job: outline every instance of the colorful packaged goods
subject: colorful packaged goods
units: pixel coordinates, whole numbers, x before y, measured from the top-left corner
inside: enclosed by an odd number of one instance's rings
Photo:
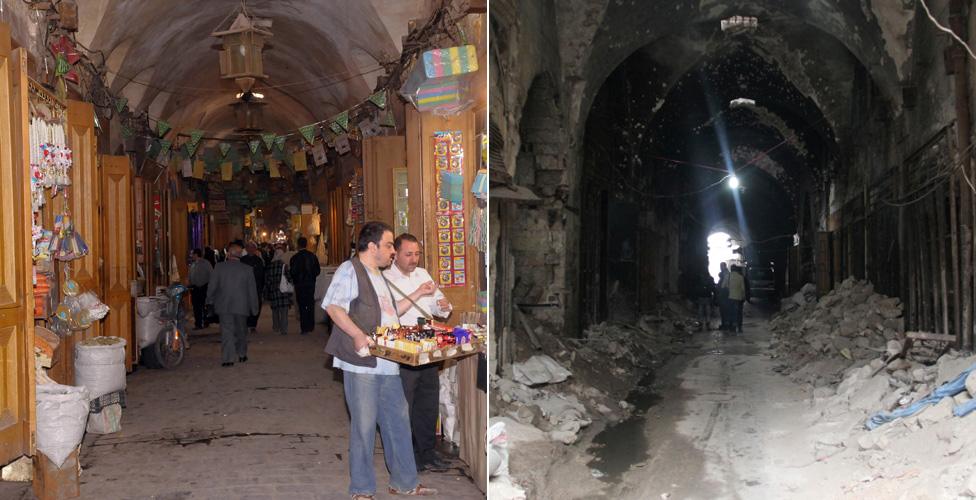
[[[477,352],[484,343],[483,335],[479,335],[468,325],[452,327],[436,322],[421,321],[415,326],[378,327],[371,337],[375,343],[370,349],[371,354],[405,364],[417,366]]]

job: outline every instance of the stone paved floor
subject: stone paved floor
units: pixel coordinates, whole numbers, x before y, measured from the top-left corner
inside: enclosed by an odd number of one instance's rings
[[[123,412],[122,431],[113,435],[86,435],[82,452],[82,498],[107,499],[154,498],[162,499],[213,498],[345,499],[348,485],[348,420],[340,382],[325,362],[324,348],[326,333],[321,325],[311,336],[297,336],[297,321],[291,317],[289,336],[270,334],[270,310],[264,308],[258,333],[250,338],[249,361],[226,368],[219,366],[219,335],[216,327],[194,334],[188,356],[180,367],[171,371],[139,369],[128,377],[128,406]],[[443,473],[422,473],[421,481],[442,491],[437,498],[466,499],[486,498],[459,467]],[[388,477],[378,436],[375,458],[379,499],[395,497],[385,493]]]

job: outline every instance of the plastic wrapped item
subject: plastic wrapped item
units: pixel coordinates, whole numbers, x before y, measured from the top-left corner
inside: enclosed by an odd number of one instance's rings
[[[138,297],[136,300],[136,337],[139,349],[145,348],[155,342],[158,333],[163,327],[161,320],[162,314],[166,307],[168,300],[164,297]]]
[[[426,51],[422,56],[425,76],[435,78],[470,73],[478,70],[478,58],[475,46],[471,45],[466,45]]]
[[[67,386],[58,384],[40,384],[36,388],[37,417],[36,446],[51,462],[60,467],[71,453],[80,443],[84,434],[89,413],[88,392],[84,387]]]
[[[109,393],[124,390],[126,386],[125,369],[125,351],[126,341],[119,337],[96,337],[75,344],[75,383],[88,389],[90,398],[94,399]]]
[[[108,314],[109,308],[106,304],[102,303],[94,292],[88,291],[78,296],[78,302],[83,309],[87,310],[92,320],[101,320]]]
[[[122,406],[117,403],[102,408],[100,412],[90,414],[88,419],[87,428],[87,432],[97,434],[108,434],[121,431]]]
[[[440,390],[439,403],[439,409],[441,421],[442,432],[445,440],[454,443],[459,443],[460,437],[457,422],[456,365],[440,370],[439,377]]]

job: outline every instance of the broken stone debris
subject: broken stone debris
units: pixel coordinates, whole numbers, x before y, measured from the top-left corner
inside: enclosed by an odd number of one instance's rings
[[[530,386],[562,382],[570,376],[571,372],[560,365],[550,357],[546,355],[536,355],[523,362],[512,364],[513,379],[517,382]]]
[[[811,428],[819,430],[810,442],[813,458],[822,461],[846,450],[867,454],[884,454],[886,459],[875,467],[899,460],[900,453],[912,452],[911,459],[934,463],[941,457],[953,457],[959,464],[976,462],[976,439],[971,437],[976,429],[976,417],[953,417],[953,408],[976,397],[976,371],[966,379],[966,391],[946,398],[914,415],[900,420],[900,425],[867,431],[863,427],[866,417],[879,411],[890,411],[907,406],[927,396],[944,382],[952,380],[976,363],[976,356],[966,356],[953,350],[943,352],[945,344],[915,340],[911,349],[903,354],[906,340],[900,300],[876,293],[871,283],[849,279],[818,300],[810,284],[785,302],[770,324],[773,335],[771,355],[783,363],[776,369],[799,382],[809,384],[815,413]],[[976,473],[967,468],[962,472],[946,469],[944,473],[953,478],[961,495],[976,496]]]

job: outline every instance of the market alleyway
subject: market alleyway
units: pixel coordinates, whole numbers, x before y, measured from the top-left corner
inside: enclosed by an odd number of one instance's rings
[[[298,336],[298,319],[291,318],[287,337],[270,333],[270,312],[265,306],[257,334],[250,337],[248,362],[223,369],[219,359],[220,339],[217,327],[194,333],[188,357],[180,367],[171,371],[140,369],[127,378],[128,407],[123,411],[122,432],[108,435],[87,435],[83,444],[81,487],[82,499],[187,498],[229,498],[348,499],[348,420],[341,385],[322,352],[327,336],[322,324],[311,336]],[[422,473],[421,482],[445,492],[440,498],[463,499],[485,498],[459,468],[443,473]],[[394,498],[385,493],[388,478],[378,437],[375,458],[379,498]]]

